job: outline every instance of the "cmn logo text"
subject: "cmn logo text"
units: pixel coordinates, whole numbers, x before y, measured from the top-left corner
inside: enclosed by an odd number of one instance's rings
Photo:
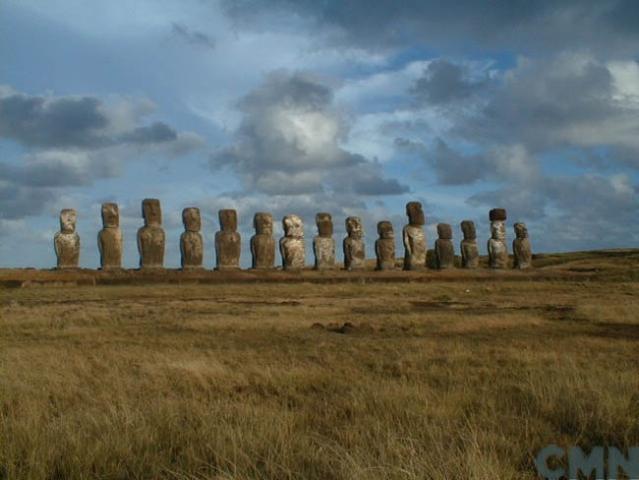
[[[625,478],[634,480],[639,479],[639,447],[629,447],[627,456],[615,447],[607,447],[607,457],[604,456],[604,447],[599,446],[591,449],[590,454],[585,454],[580,447],[570,447],[568,451],[556,445],[549,445],[539,451],[535,459],[535,466],[540,477],[549,480],[557,480],[585,478],[591,479],[594,472],[596,480],[615,480]],[[555,466],[561,464],[566,465],[567,468]],[[607,469],[605,465],[605,459],[607,459]],[[577,476],[581,473],[582,477]]]

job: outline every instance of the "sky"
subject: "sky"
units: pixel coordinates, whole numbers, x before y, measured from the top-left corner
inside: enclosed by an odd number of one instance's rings
[[[167,235],[165,266],[178,267],[182,208],[196,206],[202,209],[206,267],[216,264],[212,238],[219,228],[218,209],[236,208],[243,242],[242,266],[250,265],[248,246],[255,211],[271,211],[276,219],[275,235],[282,236],[281,217],[294,213],[304,218],[309,262],[316,212],[331,212],[338,246],[345,234],[344,217],[355,214],[363,219],[369,257],[379,220],[393,221],[399,253],[406,201],[423,202],[429,247],[436,241],[436,223],[452,223],[456,244],[461,238],[460,221],[475,220],[482,252],[489,234],[488,211],[496,206],[508,209],[508,240],[515,222],[526,222],[534,251],[543,252],[638,246],[639,238],[639,2],[632,0],[387,1],[359,0],[111,0],[103,3],[78,0],[2,0],[0,7],[0,267],[54,267],[53,241],[61,208],[77,209],[82,267],[98,267],[97,234],[101,227],[100,204],[118,202],[125,241],[125,267],[138,266],[136,231],[142,225],[141,199],[160,198]]]

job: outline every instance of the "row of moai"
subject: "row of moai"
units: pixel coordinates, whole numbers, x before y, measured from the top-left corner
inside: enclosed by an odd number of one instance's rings
[[[163,268],[165,248],[165,233],[162,227],[162,214],[159,199],[145,199],[142,203],[143,226],[138,230],[137,240],[141,269]],[[427,267],[427,244],[424,230],[425,218],[421,203],[411,201],[405,206],[409,222],[403,229],[404,270],[419,270]],[[103,228],[98,235],[101,270],[122,269],[123,237],[119,224],[119,209],[116,203],[104,203],[101,209]],[[220,231],[215,234],[216,270],[234,270],[240,268],[241,238],[237,230],[237,212],[231,209],[219,210]],[[203,268],[204,253],[200,211],[196,206],[183,209],[182,218],[185,230],[180,236],[181,265],[184,270]],[[56,233],[54,241],[58,269],[77,268],[79,264],[80,238],[75,231],[77,212],[72,209],[63,209],[60,215],[60,232]],[[275,264],[275,240],[273,236],[273,218],[270,213],[260,212],[254,215],[255,234],[250,240],[253,269],[264,270],[273,269]],[[305,267],[305,248],[303,222],[298,215],[288,215],[283,218],[284,237],[278,242],[284,270],[299,270]],[[336,268],[336,247],[333,235],[333,222],[330,213],[317,213],[316,220],[318,234],[313,238],[314,267],[317,271]],[[347,271],[365,269],[365,251],[363,227],[360,217],[350,216],[345,221],[347,236],[343,241],[344,266]],[[491,237],[488,241],[489,267],[503,270],[508,264],[508,252],[505,227],[506,213],[505,209],[492,209],[490,213]],[[378,238],[375,243],[376,270],[391,270],[396,268],[395,240],[392,222],[385,220],[377,224]],[[436,269],[447,269],[455,266],[452,225],[441,223],[437,225],[438,238],[434,250]],[[479,267],[479,253],[474,222],[465,219],[461,224],[463,239],[460,246],[462,268],[473,269]],[[513,242],[514,268],[525,269],[531,266],[532,253],[526,226],[517,222],[514,226],[516,237]]]

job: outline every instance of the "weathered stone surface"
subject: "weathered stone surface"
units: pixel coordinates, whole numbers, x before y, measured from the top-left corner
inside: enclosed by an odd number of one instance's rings
[[[425,223],[425,216],[420,202],[408,202],[406,206],[406,213],[409,219],[409,224],[404,227],[403,232],[403,242],[405,251],[404,258],[404,270],[417,270],[426,268],[426,253],[427,249],[426,242],[426,236],[423,227]]]
[[[241,239],[240,235],[237,231],[237,212],[233,209],[223,209],[219,211],[219,219],[221,230],[216,233],[215,238],[216,260],[216,270],[231,270],[240,268],[239,264],[241,251]]]
[[[508,263],[508,251],[506,243],[506,232],[505,227],[506,211],[503,209],[494,209],[490,211],[491,225],[491,237],[488,241],[489,264],[490,268],[497,269],[503,269],[507,267]]]
[[[101,212],[103,228],[98,234],[98,247],[100,254],[100,265],[102,270],[118,269],[122,268],[123,245],[123,237],[122,232],[119,226],[119,208],[117,204],[113,203],[104,203],[101,207]]]
[[[305,251],[303,225],[301,218],[296,215],[288,215],[283,218],[283,227],[285,236],[281,238],[279,244],[282,261],[283,270],[299,270],[305,267]]]
[[[379,237],[375,243],[375,249],[377,261],[376,270],[391,270],[395,269],[395,241],[393,227],[391,221],[380,221],[377,225],[377,229]]]
[[[460,244],[462,268],[471,269],[479,268],[479,254],[476,236],[476,230],[474,222],[470,220],[465,220],[461,222],[461,227],[464,237]]]
[[[438,238],[435,243],[435,249],[436,265],[438,269],[444,269],[453,268],[455,259],[454,246],[452,240],[452,227],[448,224],[441,223],[437,225]]]
[[[494,221],[506,221],[507,217],[507,214],[505,209],[501,208],[494,208],[489,211],[489,219],[491,222]]]
[[[199,208],[193,207],[189,207],[182,210],[182,218],[185,231],[181,234],[180,239],[181,265],[183,270],[199,269],[203,268],[203,238],[201,234],[201,216]]]
[[[329,213],[318,213],[316,216],[316,223],[318,230],[318,235],[313,240],[313,251],[315,259],[314,270],[335,269],[335,241],[333,237],[333,227],[332,218]]]
[[[140,268],[144,269],[153,268],[162,268],[164,259],[165,247],[165,232],[161,226],[162,222],[162,215],[160,203],[159,199],[144,199],[142,203],[142,213],[145,225],[138,230],[137,237],[138,248],[140,255]]]
[[[55,234],[54,239],[54,247],[57,258],[57,269],[78,268],[79,264],[80,246],[80,238],[76,231],[77,212],[73,209],[63,209],[60,214],[60,231]]]
[[[259,212],[254,215],[254,226],[256,234],[251,238],[250,243],[252,258],[252,269],[270,269],[274,268],[275,256],[275,240],[273,237],[273,216],[269,213],[263,212]]]
[[[365,244],[363,239],[364,233],[362,223],[359,217],[350,216],[346,218],[345,223],[347,233],[347,237],[343,239],[344,262],[344,268],[350,271],[355,270],[361,270],[365,268]]]
[[[523,223],[519,222],[514,224],[514,229],[516,237],[513,241],[514,268],[519,269],[526,269],[532,267],[532,250],[526,225]]]

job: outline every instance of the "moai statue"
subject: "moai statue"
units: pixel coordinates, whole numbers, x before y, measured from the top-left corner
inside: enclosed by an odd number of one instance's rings
[[[232,270],[240,268],[239,264],[241,251],[241,239],[240,235],[237,231],[237,212],[233,209],[223,209],[219,211],[219,219],[221,230],[215,234],[216,266],[216,270]]]
[[[350,216],[346,218],[345,223],[347,234],[348,236],[343,240],[344,262],[345,269],[349,271],[356,270],[360,270],[365,268],[365,246],[363,238],[363,228],[361,220],[359,217]]]
[[[475,224],[470,220],[465,220],[461,222],[462,233],[464,237],[460,244],[462,268],[471,269],[479,268],[479,253],[477,244]]]
[[[163,266],[165,247],[165,233],[162,227],[162,215],[160,203],[159,199],[144,199],[142,203],[142,213],[144,220],[144,226],[139,229],[137,235],[137,240],[140,257],[140,268],[144,269],[155,268],[162,268]]]
[[[507,217],[505,209],[497,208],[489,211],[489,217],[491,224],[491,237],[488,241],[489,264],[490,268],[497,269],[503,269],[507,267],[508,261],[508,251],[506,243],[506,237],[505,222]]]
[[[333,227],[332,218],[329,213],[318,213],[316,216],[316,223],[318,230],[318,234],[313,240],[313,251],[315,259],[314,270],[320,270],[331,269],[335,268],[335,241],[333,237]]]
[[[252,258],[252,269],[271,269],[274,267],[275,255],[275,240],[273,237],[273,216],[269,213],[259,212],[254,215],[254,226],[256,234],[251,238],[250,243]]]
[[[451,225],[442,223],[437,225],[438,238],[435,243],[435,252],[436,264],[438,269],[446,269],[454,267],[455,254],[452,239],[453,237]]]
[[[123,237],[122,232],[119,226],[119,209],[117,204],[113,203],[104,203],[101,207],[101,212],[103,228],[98,234],[98,247],[100,254],[100,265],[102,270],[122,269],[123,243]]]
[[[406,213],[409,219],[409,224],[404,227],[403,232],[403,242],[405,250],[404,261],[404,270],[417,270],[426,268],[426,256],[427,252],[426,243],[426,237],[423,227],[425,223],[425,216],[420,202],[408,202],[406,205]]]
[[[305,264],[305,252],[303,226],[301,218],[296,215],[288,215],[283,218],[283,227],[285,236],[281,238],[279,244],[283,268],[285,270],[299,270],[303,268]]]
[[[54,239],[54,247],[57,258],[57,268],[61,269],[78,268],[79,264],[80,244],[80,238],[76,231],[77,212],[73,209],[63,209],[60,213],[60,231],[55,234]]]
[[[189,207],[182,210],[182,218],[185,231],[180,235],[181,266],[183,270],[199,269],[203,268],[203,238],[201,232],[201,216],[199,208],[193,207]]]
[[[523,223],[515,223],[514,226],[516,237],[513,241],[514,264],[514,268],[519,269],[526,269],[532,267],[532,251],[530,241],[528,237],[528,231],[526,225]]]
[[[377,225],[377,230],[379,237],[375,243],[375,249],[377,261],[376,270],[391,270],[395,269],[395,241],[393,227],[391,221],[380,221]]]

